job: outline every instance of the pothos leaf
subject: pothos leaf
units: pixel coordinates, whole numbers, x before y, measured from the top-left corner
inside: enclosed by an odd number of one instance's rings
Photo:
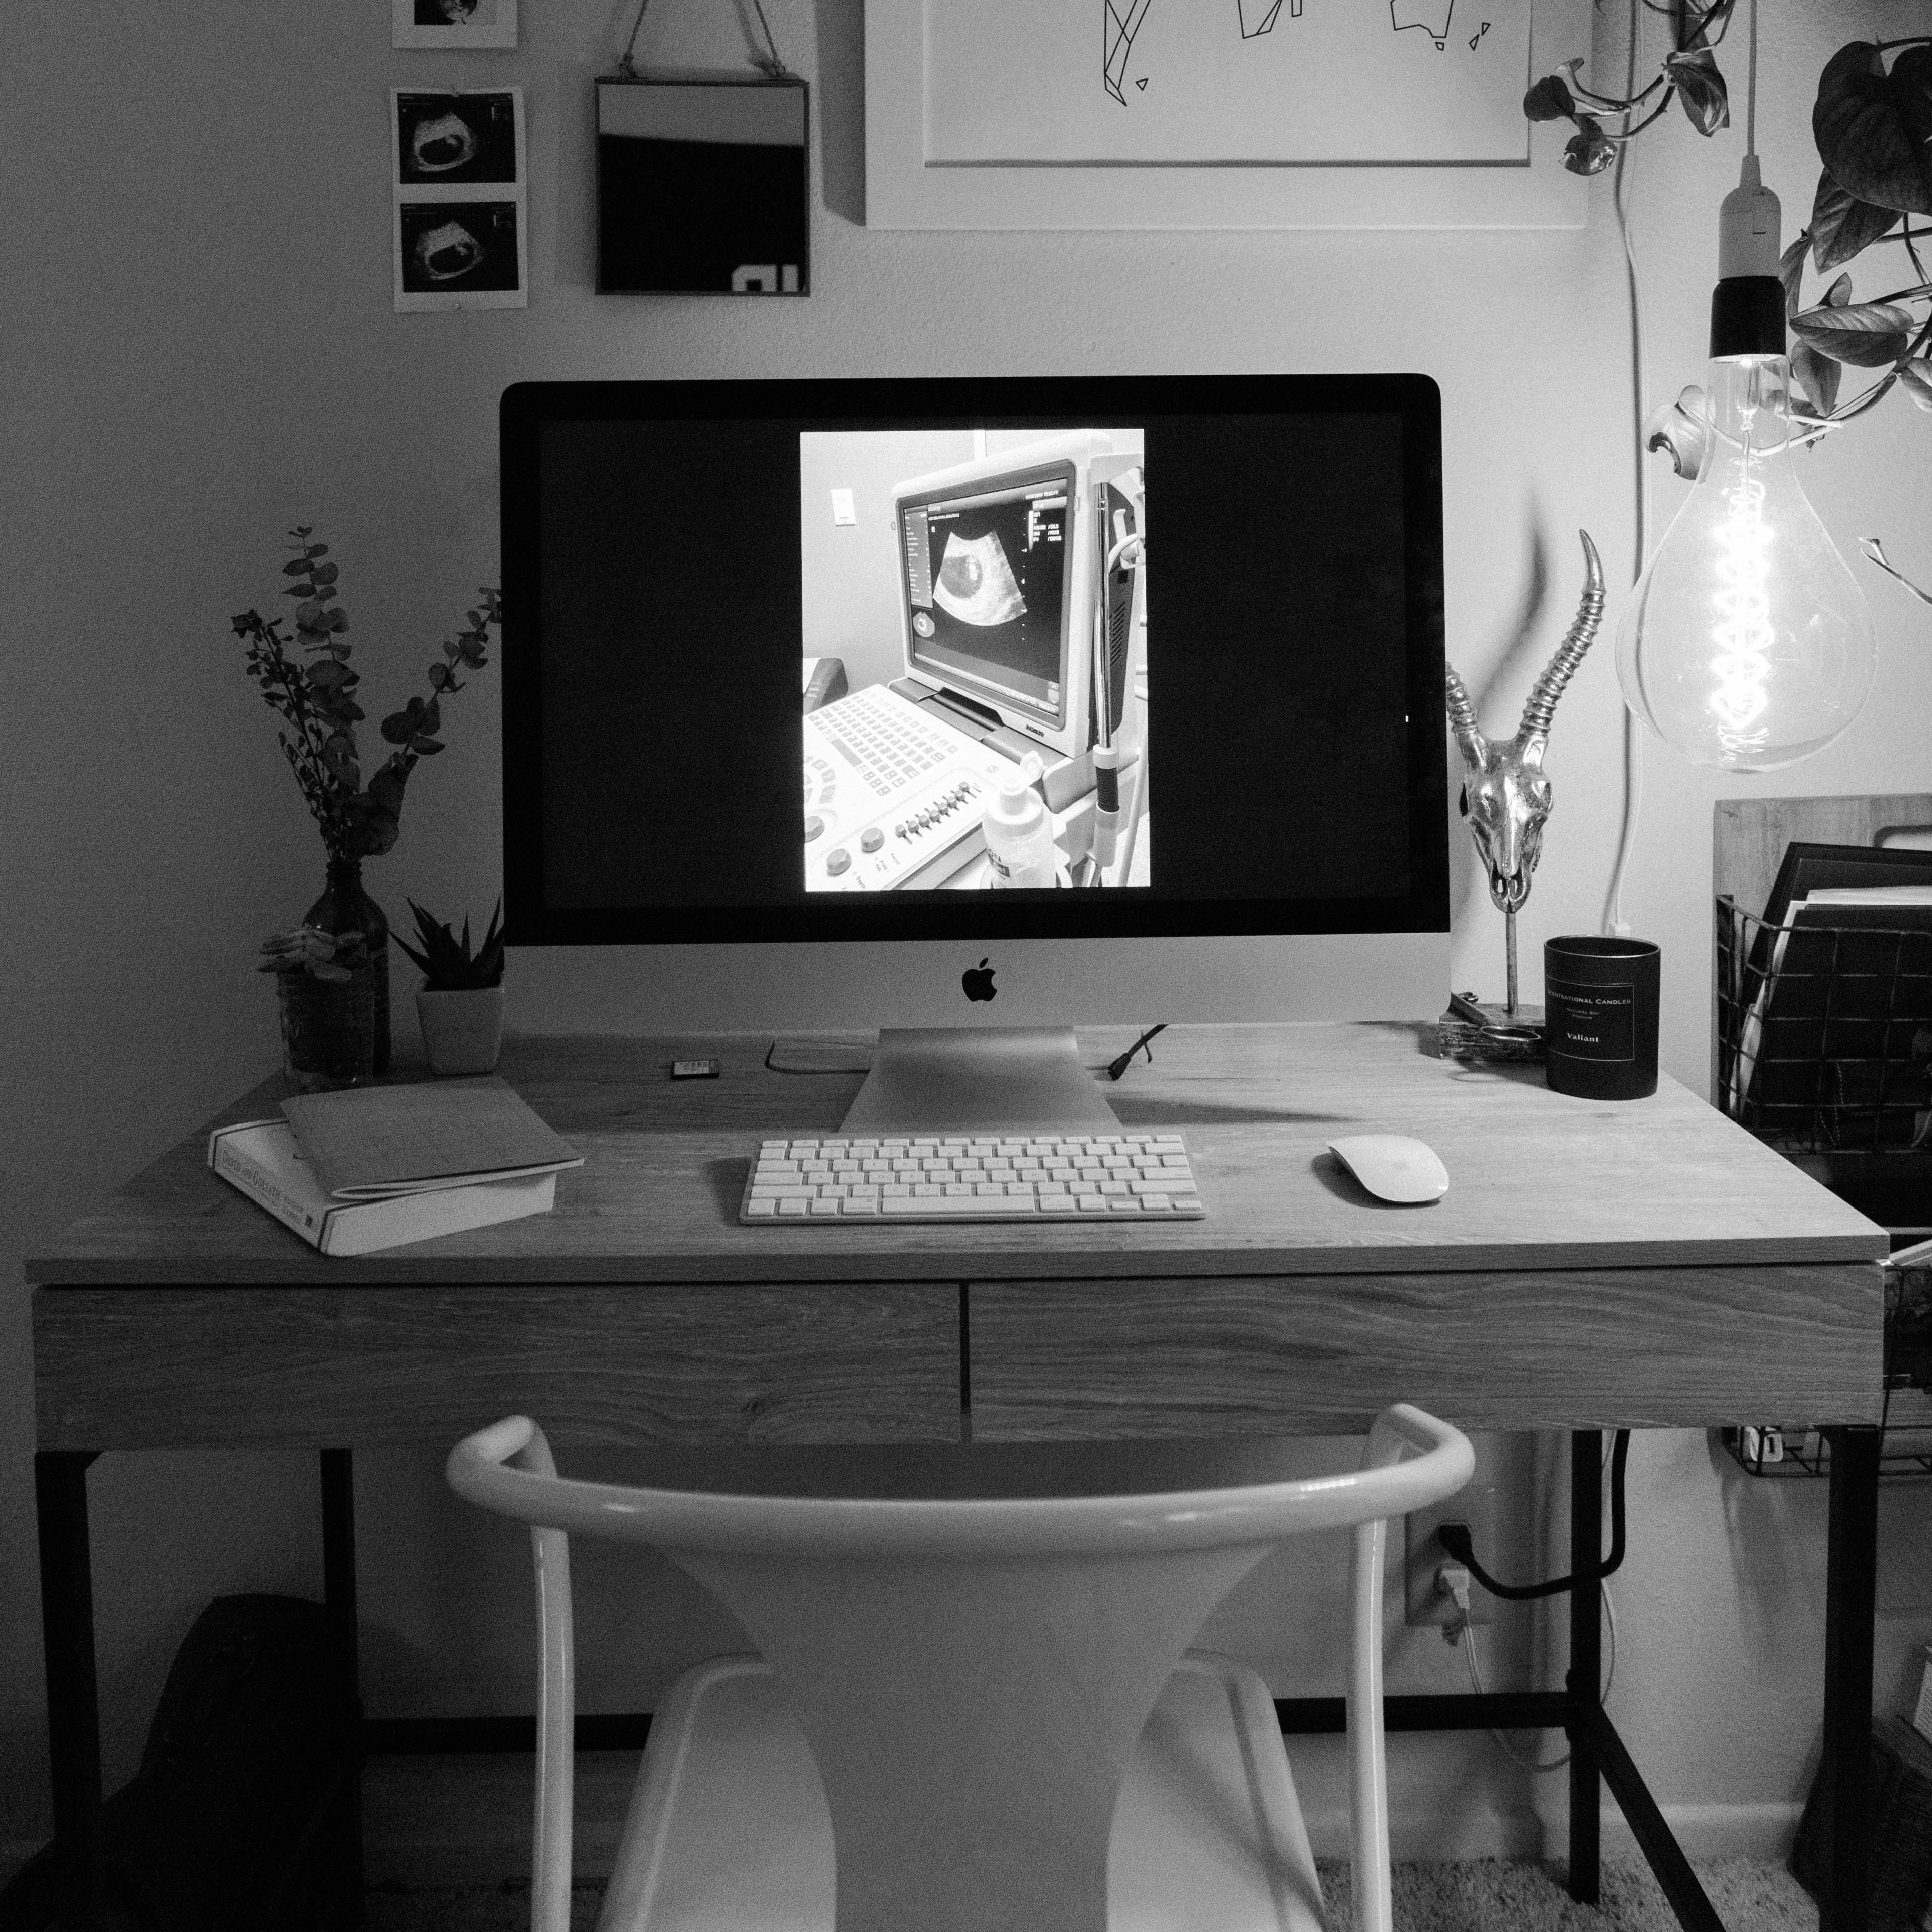
[[[1838,361],[1863,367],[1882,367],[1897,362],[1906,351],[1912,320],[1908,311],[1892,303],[1866,303],[1820,307],[1803,312],[1792,320],[1791,326],[1808,345]]]
[[[1664,63],[1666,76],[1676,87],[1688,118],[1700,134],[1708,137],[1730,123],[1727,87],[1716,65],[1714,53],[1707,46],[1670,55]]]
[[[1839,50],[1822,71],[1812,118],[1814,139],[1826,171],[1851,196],[1878,208],[1932,214],[1932,47],[1912,47],[1899,56],[1888,74],[1880,48],[1870,42],[1855,41]]]
[[[1538,82],[1525,94],[1522,108],[1526,116],[1532,122],[1545,122],[1569,117],[1576,111],[1574,95],[1560,74],[1550,74]],[[478,621],[476,613],[471,613],[472,621]]]
[[[1565,144],[1564,166],[1568,171],[1582,176],[1593,176],[1604,172],[1614,162],[1616,149],[1600,124],[1593,116],[1582,115],[1575,116],[1580,131]]]
[[[1881,238],[1900,221],[1898,212],[1862,201],[1842,188],[1828,172],[1821,172],[1808,232],[1812,237],[1814,264],[1822,274],[1856,256],[1867,244]]]
[[[1798,313],[1803,267],[1810,238],[1809,230],[1803,231],[1782,253],[1778,271],[1784,288],[1787,320]]]
[[[1922,357],[1904,363],[1899,370],[1900,386],[1910,400],[1921,410],[1932,413],[1932,362]]]
[[[1801,340],[1792,353],[1791,370],[1812,404],[1814,415],[1827,417],[1835,406],[1842,374],[1842,365]]]
[[[1647,451],[1669,450],[1676,475],[1694,480],[1700,475],[1709,436],[1705,395],[1701,386],[1693,385],[1682,390],[1678,398],[1654,410],[1643,424],[1644,446]]]

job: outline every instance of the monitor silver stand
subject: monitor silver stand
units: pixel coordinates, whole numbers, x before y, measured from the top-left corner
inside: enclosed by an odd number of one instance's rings
[[[1117,1132],[1120,1124],[1093,1073],[1082,1064],[1072,1029],[882,1029],[872,1070],[844,1120],[842,1131],[849,1134],[928,1136],[1028,1129]]]

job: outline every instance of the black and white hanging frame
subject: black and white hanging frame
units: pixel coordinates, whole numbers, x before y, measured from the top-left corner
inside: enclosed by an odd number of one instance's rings
[[[616,74],[596,81],[598,140],[598,287],[600,292],[654,294],[806,295],[809,292],[808,88],[780,56],[760,0],[752,0],[769,52],[753,58],[758,79],[644,76],[636,70],[633,56],[650,0],[642,0]]]

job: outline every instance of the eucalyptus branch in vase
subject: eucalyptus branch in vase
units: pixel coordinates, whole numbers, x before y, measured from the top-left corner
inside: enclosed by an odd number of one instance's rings
[[[338,569],[325,544],[310,542],[312,526],[298,526],[290,533],[297,555],[282,568],[292,580],[284,593],[302,598],[294,615],[295,638],[284,637],[280,618],[264,619],[253,608],[232,619],[233,630],[247,643],[247,672],[284,721],[278,737],[333,861],[356,861],[387,853],[397,842],[405,787],[418,761],[442,750],[441,703],[465,687],[457,673],[486,666],[489,628],[502,621],[499,592],[485,586],[480,607],[467,613],[467,627],[442,646],[442,660],[428,666],[428,696],[410,698],[404,709],[383,718],[379,729],[385,741],[397,747],[364,784],[355,728],[367,717],[356,699],[361,674],[351,666],[347,614],[338,600]]]
[[[364,782],[356,730],[367,716],[357,700],[361,674],[352,666],[347,616],[339,600],[338,566],[308,525],[292,530],[284,594],[298,598],[291,638],[281,618],[265,618],[252,608],[232,619],[233,631],[246,644],[246,671],[278,718],[278,742],[321,833],[328,866],[327,887],[293,932],[271,937],[261,970],[274,971],[283,995],[284,1034],[290,1076],[331,1080],[380,1076],[388,1064],[388,920],[362,889],[361,861],[387,853],[396,843],[406,784],[419,760],[441,752],[442,705],[465,687],[460,674],[485,668],[489,628],[502,621],[499,592],[486,586],[466,625],[426,668],[428,690],[381,720],[380,736],[393,748]],[[359,974],[370,983],[369,1030],[361,1040],[335,1040],[324,1020],[300,1010],[302,995],[318,987],[352,986]]]

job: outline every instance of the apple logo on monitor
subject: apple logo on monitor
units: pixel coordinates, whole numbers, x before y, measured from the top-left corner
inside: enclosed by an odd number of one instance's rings
[[[983,957],[977,968],[968,969],[962,976],[962,988],[969,1001],[990,1001],[996,997],[998,989],[994,983],[994,970],[990,968]]]

